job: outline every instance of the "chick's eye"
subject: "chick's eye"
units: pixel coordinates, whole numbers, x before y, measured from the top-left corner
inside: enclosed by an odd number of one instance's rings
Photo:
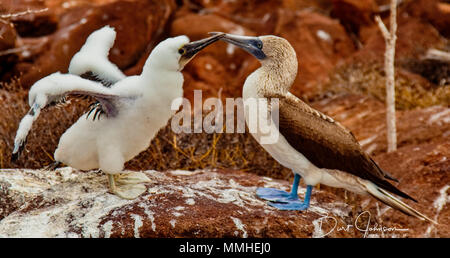
[[[178,51],[179,54],[181,55],[185,54],[185,49],[184,48],[180,48]]]
[[[262,49],[263,46],[261,42],[257,42],[257,48]]]

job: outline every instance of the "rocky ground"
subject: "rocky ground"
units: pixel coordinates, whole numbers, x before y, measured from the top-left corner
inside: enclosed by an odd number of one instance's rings
[[[399,177],[405,190],[419,199],[421,203],[413,205],[441,224],[435,226],[407,216],[386,207],[372,200],[365,199],[361,202],[339,197],[326,189],[315,189],[310,208],[303,212],[276,210],[255,196],[256,187],[273,187],[289,191],[289,182],[238,171],[193,171],[177,170],[164,172],[145,171],[152,181],[147,186],[148,191],[135,200],[124,200],[107,192],[107,181],[105,175],[96,171],[82,172],[67,168],[61,168],[56,171],[5,169],[0,171],[0,199],[3,204],[0,210],[0,237],[245,237],[448,237],[448,185],[430,183],[437,175],[448,181],[448,175],[442,175],[438,165],[434,164],[432,169],[412,172],[416,174],[436,173],[436,176],[424,182],[408,176]],[[424,189],[414,189],[407,186],[412,184],[421,185]],[[429,148],[421,152],[427,154],[431,152]],[[305,191],[303,187],[299,192],[302,196]],[[393,170],[394,176],[398,176],[398,172]],[[392,158],[386,162],[393,162]]]
[[[0,168],[17,168],[0,170],[0,236],[77,236],[244,237],[317,237],[331,231],[336,220],[341,227],[359,220],[360,225],[396,227],[409,230],[388,233],[372,232],[373,237],[450,237],[449,205],[450,163],[450,62],[428,58],[429,49],[450,50],[450,2],[435,0],[404,0],[399,7],[396,58],[396,93],[398,138],[399,148],[396,152],[386,153],[383,56],[384,41],[373,19],[376,14],[388,23],[388,0],[296,0],[235,1],[171,0],[114,0],[76,1],[48,0],[37,1],[3,0],[0,6],[0,121]],[[166,37],[185,34],[193,41],[205,37],[209,31],[221,31],[238,34],[253,35],[275,34],[284,37],[295,47],[299,61],[299,72],[291,91],[317,109],[329,115],[350,129],[364,148],[381,167],[399,179],[399,187],[420,201],[409,204],[440,223],[436,226],[410,218],[370,198],[360,197],[344,191],[320,186],[313,196],[313,208],[306,212],[277,212],[254,197],[254,188],[265,184],[288,188],[292,173],[278,164],[247,134],[175,134],[165,127],[147,150],[126,164],[128,169],[145,170],[154,181],[148,185],[149,192],[135,201],[124,201],[106,193],[106,178],[93,172],[84,173],[66,168],[51,172],[22,168],[40,168],[52,162],[52,154],[62,133],[86,108],[89,102],[77,101],[61,109],[54,108],[42,114],[32,131],[24,157],[15,164],[9,162],[13,138],[21,117],[27,110],[27,89],[37,80],[55,71],[66,72],[70,59],[91,32],[107,24],[116,28],[118,38],[108,57],[128,75],[138,74],[153,46]],[[239,49],[220,42],[205,49],[184,70],[186,97],[192,98],[194,89],[203,89],[203,96],[239,97],[244,80],[259,64],[254,58]],[[365,237],[365,233],[354,229],[330,232],[329,237]],[[325,214],[331,215],[321,230],[318,224]],[[41,227],[48,222],[52,227]]]
[[[105,175],[95,172],[84,173],[67,168],[62,168],[54,172],[39,170],[2,170],[0,174],[1,200],[8,200],[9,208],[2,207],[0,225],[0,237],[244,237],[309,237],[320,236],[332,231],[330,237],[353,237],[359,235],[353,230],[348,232],[333,230],[334,224],[319,226],[320,218],[327,216],[333,217],[341,223],[348,220],[349,206],[341,202],[328,202],[334,195],[321,191],[317,191],[310,210],[306,212],[282,212],[270,207],[263,201],[257,199],[254,193],[257,186],[274,187],[288,190],[289,186],[287,182],[237,171],[191,171],[177,170],[164,173],[153,171],[145,171],[152,181],[148,185],[148,191],[135,200],[129,201],[107,193],[107,181]]]

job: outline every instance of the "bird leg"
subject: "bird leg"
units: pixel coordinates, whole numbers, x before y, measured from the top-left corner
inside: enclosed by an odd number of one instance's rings
[[[298,197],[298,188],[300,179],[300,175],[296,174],[295,173],[293,185],[290,193],[288,192],[273,188],[258,188],[256,193],[258,197],[263,198],[261,199],[270,200],[269,205],[276,208],[280,210],[305,210],[309,207],[312,188],[311,184],[307,186],[307,191],[305,195],[305,199],[302,203]]]
[[[109,174],[107,175],[108,177],[110,191],[111,193],[115,193],[116,191],[116,186],[114,176],[113,174]]]
[[[112,174],[108,174],[110,192],[124,199],[134,199],[146,191],[146,187],[143,183],[151,182],[150,180],[144,173],[138,172],[129,172],[131,173]]]
[[[289,203],[293,201],[297,201],[298,199],[298,188],[300,179],[300,175],[296,174],[295,173],[293,185],[290,193],[285,191],[273,188],[258,188],[256,193],[258,197],[272,202],[285,203]]]
[[[62,163],[58,161],[56,161],[48,165],[43,168],[44,170],[53,171],[61,165]]]

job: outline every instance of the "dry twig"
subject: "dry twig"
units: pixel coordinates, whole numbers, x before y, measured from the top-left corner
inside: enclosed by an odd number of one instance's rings
[[[395,104],[395,72],[394,68],[395,54],[396,32],[397,28],[396,16],[397,10],[397,0],[391,0],[390,5],[390,30],[388,30],[383,22],[379,16],[376,16],[375,19],[382,33],[386,43],[385,60],[386,86],[387,123],[387,130],[388,152],[396,151],[397,146],[396,127]]]

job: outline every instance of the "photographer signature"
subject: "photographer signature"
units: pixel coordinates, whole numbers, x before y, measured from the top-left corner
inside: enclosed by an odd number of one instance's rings
[[[394,227],[387,227],[380,225],[376,223],[371,227],[371,215],[369,211],[365,211],[358,215],[353,225],[338,226],[338,222],[337,218],[330,216],[325,216],[320,218],[313,223],[315,227],[319,226],[319,230],[315,232],[320,232],[319,235],[315,235],[315,237],[324,237],[335,231],[349,231],[353,228],[364,233],[363,237],[366,238],[371,233],[386,233],[384,232],[392,233],[398,231],[408,231],[409,229],[400,228]],[[329,223],[334,223],[330,230],[323,232],[323,227],[324,222]],[[361,215],[368,214],[367,222],[361,221]]]

